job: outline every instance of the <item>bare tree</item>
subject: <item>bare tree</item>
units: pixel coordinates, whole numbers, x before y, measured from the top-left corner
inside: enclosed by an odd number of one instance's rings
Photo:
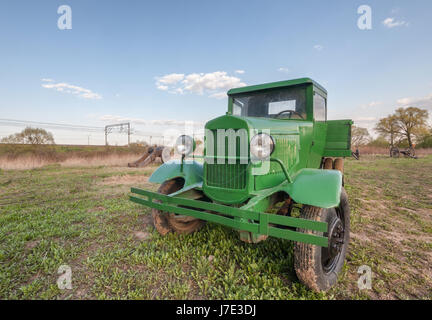
[[[55,144],[54,139],[52,133],[46,131],[46,130],[39,128],[34,128],[28,127],[19,133],[16,133],[2,139],[1,142],[4,143],[27,144],[32,144],[36,145],[43,144]]]
[[[365,128],[358,127],[354,126],[352,126],[351,133],[351,139],[352,145],[353,145],[357,148],[361,145],[365,145],[370,141],[371,137],[367,129]]]

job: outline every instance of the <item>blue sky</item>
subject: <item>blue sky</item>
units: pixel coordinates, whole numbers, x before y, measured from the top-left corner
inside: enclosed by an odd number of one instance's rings
[[[134,119],[133,126],[144,132],[160,133],[167,126],[154,124],[151,120],[185,120],[203,122],[226,112],[226,98],[220,98],[231,86],[255,84],[302,77],[310,77],[322,84],[329,92],[329,118],[353,118],[358,125],[372,128],[375,121],[400,106],[415,105],[432,110],[432,44],[430,40],[432,28],[432,1],[422,1],[257,1],[95,1],[67,0],[25,1],[17,0],[0,2],[0,118],[99,126],[125,119]],[[372,8],[372,30],[359,30],[357,8],[365,3]],[[58,7],[67,4],[72,8],[72,30],[58,30]],[[79,141],[70,135],[60,135],[56,142],[71,143]],[[0,127],[0,137],[17,129]]]

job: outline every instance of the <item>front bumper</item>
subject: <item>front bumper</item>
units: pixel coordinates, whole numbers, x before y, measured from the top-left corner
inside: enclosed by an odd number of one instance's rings
[[[327,232],[327,223],[298,218],[251,211],[224,205],[183,198],[176,196],[165,195],[136,188],[131,188],[131,193],[146,197],[129,196],[131,201],[159,210],[176,214],[194,217],[199,219],[216,223],[236,229],[240,231],[245,231],[260,235],[266,235],[289,240],[312,244],[324,247],[328,246],[328,238],[318,234]],[[317,234],[298,232],[285,227],[299,228],[307,230],[317,231]]]

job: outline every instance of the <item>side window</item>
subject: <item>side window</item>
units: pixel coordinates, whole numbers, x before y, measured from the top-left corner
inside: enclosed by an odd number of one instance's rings
[[[234,99],[233,104],[233,115],[237,116],[241,116],[242,115],[242,111],[244,106],[244,103],[236,99]]]
[[[326,121],[326,99],[319,94],[315,92],[314,95],[313,106],[314,104],[314,119],[317,121]]]

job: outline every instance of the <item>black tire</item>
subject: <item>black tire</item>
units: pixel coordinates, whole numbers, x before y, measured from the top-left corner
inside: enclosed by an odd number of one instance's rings
[[[415,157],[415,149],[413,147],[409,147],[406,151],[406,157]]]
[[[153,222],[156,229],[161,235],[165,235],[170,232],[173,232],[181,234],[189,234],[194,232],[200,229],[203,225],[205,221],[189,217],[178,216],[172,213],[164,212],[156,209],[152,209]],[[172,179],[162,183],[158,190],[158,193],[165,194],[170,194],[176,192],[182,188],[182,183],[177,179]]]
[[[329,229],[323,236],[329,237],[329,248],[322,247],[304,243],[296,242],[294,248],[294,261],[296,274],[300,281],[312,290],[317,292],[326,291],[332,287],[337,281],[338,276],[343,266],[347,252],[350,238],[350,213],[347,195],[344,189],[342,188],[340,203],[338,207],[327,209],[311,206],[304,205],[301,214],[301,218],[317,221],[328,222]],[[323,233],[299,228],[296,230],[303,233],[312,234],[323,235]],[[344,242],[331,249],[330,247],[336,244],[339,240]],[[338,231],[338,226],[342,226],[342,231]],[[328,236],[330,232],[334,237]]]
[[[397,158],[401,157],[400,156],[400,153],[398,148],[396,147],[392,147],[390,150],[390,157]]]

